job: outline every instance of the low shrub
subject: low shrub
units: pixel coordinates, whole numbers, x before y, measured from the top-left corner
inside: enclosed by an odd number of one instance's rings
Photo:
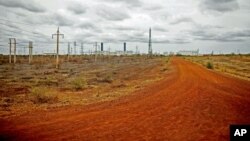
[[[100,81],[108,83],[112,83],[113,81],[113,79],[111,75],[107,75]]]
[[[51,91],[47,88],[43,88],[35,87],[37,88],[33,88],[31,91],[30,96],[29,94],[29,99],[35,104],[51,103],[55,103],[58,102],[58,98],[57,94],[50,92]]]
[[[207,62],[206,68],[207,67],[209,69],[213,69],[214,68],[212,63],[211,62]]]
[[[81,77],[78,77],[72,81],[71,82],[72,86],[75,90],[79,90],[83,89],[87,86],[87,82],[85,78]]]

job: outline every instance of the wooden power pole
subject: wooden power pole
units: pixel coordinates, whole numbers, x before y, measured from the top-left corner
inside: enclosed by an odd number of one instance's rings
[[[14,43],[14,65],[16,62],[16,40],[17,39],[13,38],[14,42],[13,45]]]
[[[68,57],[67,55],[68,59],[68,63],[70,59],[70,54],[71,50],[70,46],[70,42],[68,42]]]
[[[12,44],[15,44],[14,45],[14,65],[16,62],[16,39],[14,38],[9,38],[9,42],[10,40],[9,45],[10,43],[9,50],[9,63],[12,63]],[[12,43],[12,39],[14,42]]]
[[[94,47],[95,45],[95,63],[97,60],[97,43],[96,41]]]
[[[29,64],[31,64],[33,58],[32,54],[33,50],[32,52],[33,44],[30,40],[29,45]]]
[[[63,36],[61,37],[64,38],[64,34],[60,34],[59,30],[59,26],[56,34],[52,34],[52,38],[53,40],[53,36],[57,36],[57,42],[56,55],[56,67],[58,70],[59,66],[59,36]]]
[[[9,42],[10,40],[9,45],[10,45],[9,48],[9,63],[13,62],[12,61],[12,48],[11,50],[12,46],[11,38],[9,38]]]

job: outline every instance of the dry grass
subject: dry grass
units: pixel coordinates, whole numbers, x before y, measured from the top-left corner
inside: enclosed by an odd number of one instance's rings
[[[34,104],[38,104],[49,103],[49,104],[56,103],[59,101],[58,96],[57,94],[53,92],[49,89],[45,87],[36,87],[32,89],[30,94],[28,94],[28,99],[32,101]]]
[[[250,80],[250,55],[223,55],[218,56],[208,56],[184,57],[187,59],[191,61],[207,67],[208,63],[212,63],[210,64],[212,65],[214,70],[228,74],[242,79],[249,80]]]
[[[97,62],[93,61],[93,56],[81,56],[72,57],[70,62],[63,62],[63,57],[61,57],[63,63],[61,63],[60,69],[54,69],[54,57],[34,56],[34,62],[30,65],[25,60],[21,60],[21,64],[17,63],[13,69],[11,65],[7,64],[0,65],[0,84],[1,86],[0,91],[3,95],[0,95],[0,116],[8,116],[20,114],[34,110],[41,109],[47,110],[45,109],[76,105],[84,105],[104,101],[113,100],[123,96],[128,95],[153,83],[163,78],[163,74],[167,74],[169,58],[163,58],[157,57],[149,59],[145,56],[127,56],[119,57],[111,56],[109,57],[105,56],[99,57]]]
[[[81,90],[87,87],[87,83],[86,79],[82,76],[78,77],[74,79],[71,81],[72,87],[73,89],[77,90]]]

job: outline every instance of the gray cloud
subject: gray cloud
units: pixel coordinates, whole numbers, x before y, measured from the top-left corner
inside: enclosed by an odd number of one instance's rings
[[[147,51],[148,35],[148,28],[152,27],[152,42],[156,44],[159,51],[170,50],[172,45],[176,50],[180,49],[195,48],[209,46],[208,50],[213,46],[217,45],[226,50],[229,50],[235,46],[240,47],[249,45],[250,35],[250,30],[249,25],[250,21],[248,17],[249,7],[248,0],[200,0],[197,6],[197,0],[171,2],[167,4],[163,4],[164,0],[151,1],[145,0],[64,0],[59,4],[55,4],[55,1],[47,0],[40,1],[38,0],[0,0],[0,23],[8,24],[8,26],[0,25],[1,30],[0,34],[2,42],[8,44],[8,37],[14,37],[21,41],[34,41],[35,45],[39,46],[42,41],[51,43],[55,43],[55,39],[51,39],[51,34],[55,33],[57,26],[60,26],[60,32],[65,34],[65,39],[60,39],[63,42],[81,41],[85,43],[102,42],[110,43],[111,50],[115,50],[117,46],[111,43],[116,43],[122,46],[121,42],[133,42],[141,46],[144,51]],[[41,51],[48,50],[48,53],[55,45],[37,49]],[[164,44],[168,44],[169,48],[164,48]],[[40,5],[44,5],[46,8],[40,8]],[[232,12],[227,14],[222,14],[225,12]],[[249,49],[245,49],[245,52],[249,52]],[[221,16],[212,16],[208,14],[217,15]],[[34,7],[39,9],[41,10],[34,10]],[[64,44],[61,45],[63,50]],[[64,47],[67,48],[67,43]],[[10,21],[4,21],[5,19]]]
[[[164,8],[162,5],[146,5],[142,8],[145,10],[154,11],[160,10]]]
[[[116,26],[114,27],[109,27],[110,29],[114,29],[120,31],[132,31],[136,29],[134,27],[124,26]]]
[[[7,7],[14,8],[19,8],[27,10],[31,12],[37,12],[35,13],[44,12],[47,10],[45,8],[31,0],[0,0],[0,5]]]
[[[190,43],[190,41],[186,39],[182,38],[181,40],[181,38],[177,38],[171,39],[163,38],[161,39],[157,38],[152,41],[154,43],[158,43],[173,44],[185,44]]]
[[[93,23],[89,22],[83,22],[78,25],[76,26],[83,29],[93,29],[97,28]]]
[[[221,42],[232,42],[243,41],[248,40],[246,39],[250,37],[250,30],[244,30],[232,31],[220,33],[221,32],[215,33],[216,32],[211,33],[207,31],[206,33],[206,31],[198,30],[199,31],[194,31],[190,33],[194,36],[195,41],[196,40],[211,40]]]
[[[201,0],[200,7],[202,11],[206,11],[209,10],[207,11],[223,12],[233,11],[239,9],[239,5],[237,1],[238,0]]]
[[[107,20],[116,21],[121,21],[125,19],[130,18],[130,17],[126,11],[124,11],[125,9],[122,10],[117,8],[106,6],[103,5],[98,7],[97,8],[96,14],[101,17]]]
[[[72,26],[74,23],[72,20],[65,17],[59,14],[55,14],[52,18],[56,19],[54,20],[52,20],[56,25],[61,26]]]
[[[101,33],[102,31],[102,29],[101,28],[96,26],[97,25],[92,22],[88,21],[81,21],[80,23],[75,26],[76,27],[81,29],[85,32],[88,31]]]
[[[73,1],[69,3],[68,10],[69,10],[78,15],[85,13],[86,13],[87,7],[81,4],[80,2]]]
[[[114,3],[122,3],[132,7],[139,7],[143,5],[143,3],[139,0],[104,0],[106,1]]]
[[[168,30],[161,26],[155,26],[151,29],[153,30],[163,32],[168,32]]]
[[[178,18],[171,22],[169,23],[173,25],[183,23],[190,23],[191,22],[192,24],[193,20],[194,19],[187,17],[180,17],[182,18]]]

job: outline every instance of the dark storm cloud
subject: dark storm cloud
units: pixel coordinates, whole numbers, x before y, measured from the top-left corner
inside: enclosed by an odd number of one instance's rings
[[[74,13],[78,15],[85,13],[86,13],[87,7],[86,6],[81,4],[81,3],[75,1],[71,1],[73,2],[70,2],[67,8],[68,10],[73,12]]]
[[[120,9],[107,6],[101,6],[97,7],[98,9],[96,10],[96,14],[100,17],[101,17],[107,20],[114,21],[121,21],[125,19],[130,18],[130,17],[126,11]]]
[[[14,8],[19,8],[27,10],[31,12],[37,12],[35,13],[44,12],[46,11],[44,7],[38,4],[31,0],[0,0],[0,5],[7,7]]]
[[[178,18],[171,22],[169,23],[173,25],[183,23],[190,23],[191,22],[192,24],[193,20],[194,19],[187,17],[180,17],[182,18]]]
[[[206,11],[209,10],[207,11],[223,12],[233,11],[239,9],[239,5],[237,1],[238,0],[201,0],[200,7],[202,11]]]

